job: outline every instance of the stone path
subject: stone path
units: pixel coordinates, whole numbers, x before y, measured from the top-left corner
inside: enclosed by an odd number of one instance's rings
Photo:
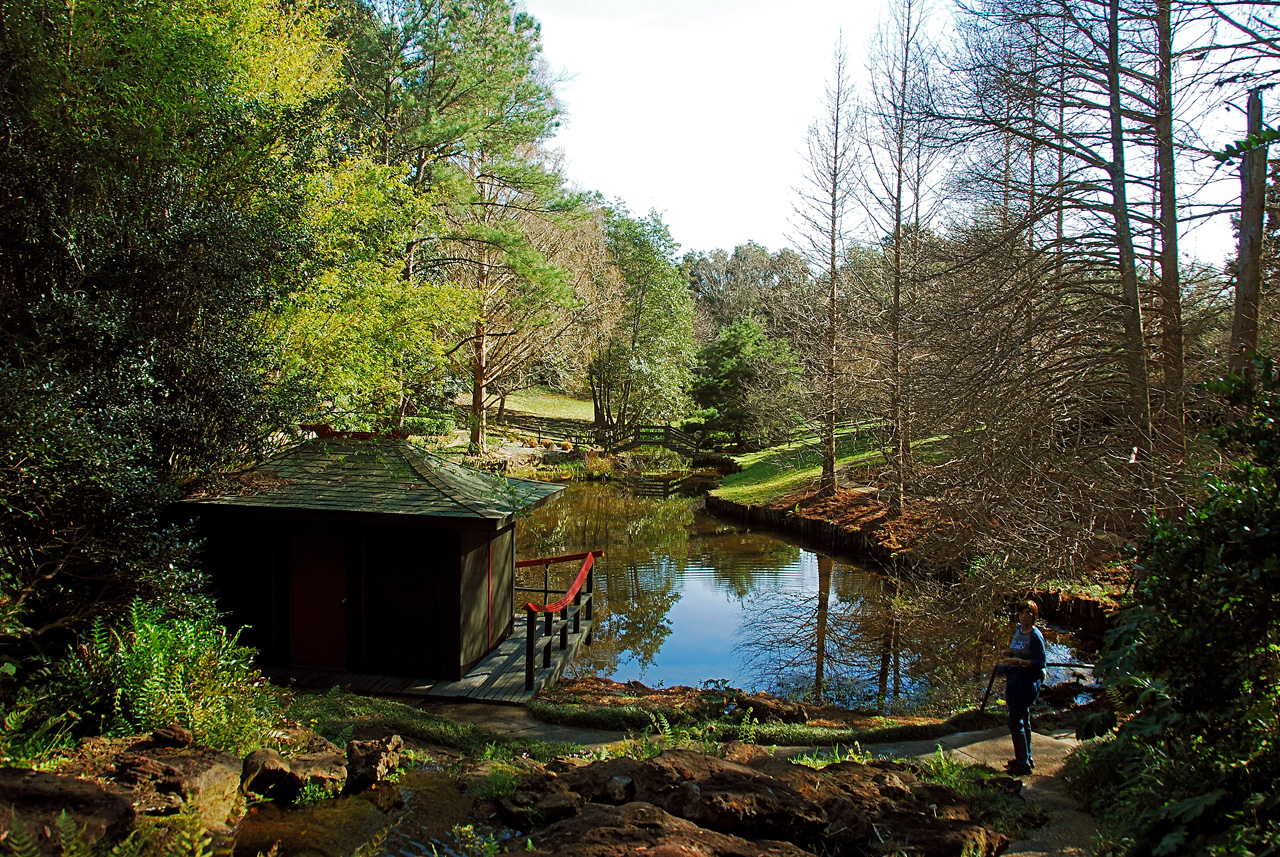
[[[1024,795],[1050,818],[1046,825],[1030,832],[1029,838],[1011,843],[1004,854],[1025,857],[1087,857],[1092,854],[1097,830],[1092,816],[1082,811],[1067,791],[1060,774],[1066,757],[1078,743],[1070,730],[1036,732],[1033,737],[1033,753],[1037,766],[1035,774],[1022,778]],[[593,750],[624,740],[626,733],[546,724],[533,718],[524,707],[478,703],[426,703],[419,707],[454,720],[475,724],[501,734],[552,741],[568,741]],[[957,733],[938,739],[908,742],[862,745],[861,750],[882,757],[928,759],[941,747],[947,756],[970,764],[984,763],[1000,771],[1012,753],[1008,728],[1000,727],[982,731]],[[814,752],[814,747],[778,747],[775,755],[786,758]]]

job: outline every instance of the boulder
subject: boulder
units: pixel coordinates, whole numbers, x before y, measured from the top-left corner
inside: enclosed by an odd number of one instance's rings
[[[193,804],[206,825],[215,832],[224,833],[244,814],[245,802],[240,790],[242,762],[233,754],[199,746],[159,746],[153,740],[136,743],[116,757],[106,774],[125,789],[138,811],[147,814],[167,814],[185,803]]]
[[[240,790],[246,794],[257,794],[272,800],[293,802],[307,785],[320,786],[330,797],[340,794],[347,780],[346,758],[343,754],[332,752],[306,754],[287,761],[275,750],[264,748],[247,755],[241,767]]]
[[[710,857],[812,857],[813,853],[786,842],[752,841],[735,836],[707,830],[646,803],[628,803],[619,807],[589,806],[581,815],[553,824],[530,837],[537,849],[529,854],[562,857],[620,857],[642,853],[659,857],[680,857],[698,855]]]
[[[525,830],[587,801],[582,817],[598,812],[602,803],[629,809],[650,805],[662,819],[672,816],[696,825],[708,837],[712,832],[756,843],[753,847],[784,841],[801,853],[863,853],[883,842],[909,843],[911,851],[939,857],[993,855],[1007,843],[1006,838],[972,822],[964,803],[950,787],[920,781],[908,762],[837,763],[819,771],[759,752],[746,745],[733,745],[726,751],[740,762],[681,750],[668,750],[645,762],[624,758],[526,775],[515,793],[502,802],[498,812],[509,825]],[[598,854],[625,853],[598,837],[571,853]],[[625,845],[639,835],[629,829],[616,837]],[[533,832],[534,844],[549,849],[538,831]],[[669,847],[676,848],[682,840],[678,834]],[[739,853],[731,850],[689,853]]]
[[[346,754],[347,758],[347,786],[353,791],[363,789],[383,780],[399,766],[401,752],[404,746],[402,738],[396,734],[380,740],[361,741],[353,740],[348,743]]]
[[[50,855],[60,852],[56,819],[64,810],[80,832],[80,837],[90,845],[104,839],[112,840],[125,836],[132,827],[136,816],[133,805],[125,796],[110,793],[97,784],[81,779],[50,773],[17,768],[0,768],[0,832],[0,838],[8,839],[15,823],[24,827],[35,840],[42,853]]]
[[[803,724],[808,722],[808,714],[804,706],[783,700],[762,692],[751,695],[741,695],[735,701],[738,708],[744,712],[749,708],[751,712],[750,716],[761,723],[768,722],[794,723]]]

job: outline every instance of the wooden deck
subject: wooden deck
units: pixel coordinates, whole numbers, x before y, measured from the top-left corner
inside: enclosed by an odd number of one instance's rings
[[[525,614],[523,610],[516,616],[512,634],[459,681],[370,675],[345,672],[339,670],[302,667],[269,667],[262,671],[275,684],[308,688],[327,689],[336,686],[356,693],[386,695],[421,696],[439,700],[448,699],[524,705],[543,687],[553,686],[569,663],[576,657],[591,629],[592,623],[584,620],[578,633],[570,633],[566,651],[554,650],[551,668],[536,669],[533,690],[525,690]]]

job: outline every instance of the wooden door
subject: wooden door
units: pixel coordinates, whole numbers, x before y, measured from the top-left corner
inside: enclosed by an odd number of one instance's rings
[[[345,668],[347,663],[346,604],[346,544],[327,531],[317,527],[300,528],[294,535],[290,560],[290,641],[291,661],[297,664],[322,667]]]

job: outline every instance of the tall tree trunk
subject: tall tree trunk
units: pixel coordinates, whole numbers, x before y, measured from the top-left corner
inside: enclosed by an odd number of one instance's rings
[[[1267,150],[1262,146],[1243,154],[1241,161],[1241,214],[1238,243],[1238,266],[1229,365],[1231,373],[1248,377],[1252,375],[1248,354],[1258,348],[1258,323],[1260,295],[1264,204],[1266,185]],[[1261,134],[1263,127],[1262,89],[1254,89],[1248,94],[1248,135]]]
[[[1127,183],[1120,66],[1119,0],[1110,0],[1108,19],[1108,69],[1110,134],[1112,149],[1112,158],[1109,169],[1112,192],[1112,209],[1119,255],[1125,356],[1130,385],[1130,420],[1133,425],[1133,441],[1135,458],[1145,458],[1150,448],[1151,423],[1144,334],[1134,246],[1127,199]]]
[[[1184,356],[1180,276],[1178,254],[1178,223],[1175,164],[1173,142],[1172,55],[1171,0],[1157,0],[1158,80],[1156,127],[1157,170],[1159,199],[1160,265],[1160,300],[1162,395],[1160,422],[1163,445],[1180,459],[1185,451],[1183,374]]]
[[[485,331],[485,325],[483,318],[477,323],[474,344],[470,438],[469,452],[476,455],[485,454],[487,434],[485,402],[487,379],[487,345]]]

